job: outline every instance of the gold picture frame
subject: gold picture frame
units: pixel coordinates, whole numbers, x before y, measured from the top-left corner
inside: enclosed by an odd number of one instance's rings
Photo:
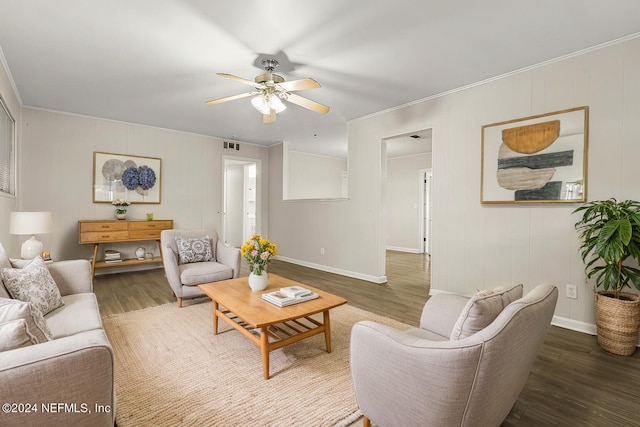
[[[159,158],[100,152],[94,152],[93,167],[93,203],[110,203],[116,199],[121,199],[138,204],[159,204],[161,200],[161,159]],[[142,184],[136,184],[138,176],[141,167],[145,170],[144,174],[145,178],[141,178]],[[132,189],[126,188],[125,183],[131,185]],[[123,184],[123,174],[126,180]]]
[[[586,201],[587,181],[588,106],[583,106],[570,109],[501,122],[482,126],[481,183],[481,204],[530,203],[550,202],[565,203],[581,203]]]

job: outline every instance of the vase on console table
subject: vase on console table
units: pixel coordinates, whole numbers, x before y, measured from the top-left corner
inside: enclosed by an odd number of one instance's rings
[[[258,274],[251,272],[248,279],[249,285],[252,291],[260,291],[266,289],[268,284],[268,277],[266,271],[262,271],[261,274]]]
[[[122,199],[116,199],[112,201],[112,205],[116,206],[115,207],[115,215],[118,220],[122,220],[126,219],[126,217],[127,209],[130,204],[131,203],[127,201]]]

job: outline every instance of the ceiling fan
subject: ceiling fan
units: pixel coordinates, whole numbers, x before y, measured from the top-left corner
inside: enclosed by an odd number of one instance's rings
[[[329,107],[292,93],[296,91],[319,88],[320,84],[313,79],[309,78],[287,81],[280,75],[273,73],[274,69],[280,64],[274,59],[263,59],[262,63],[267,73],[256,76],[254,81],[249,80],[226,73],[216,73],[220,76],[232,79],[254,87],[255,91],[208,101],[207,104],[212,105],[253,96],[251,102],[254,107],[263,114],[263,123],[269,123],[276,120],[276,114],[287,108],[282,99],[319,113],[325,114],[329,111]]]

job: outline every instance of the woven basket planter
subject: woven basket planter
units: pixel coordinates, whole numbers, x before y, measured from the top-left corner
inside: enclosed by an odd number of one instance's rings
[[[599,345],[605,350],[614,354],[627,356],[633,354],[636,348],[640,326],[640,295],[622,292],[620,294],[620,299],[614,298],[612,292],[599,291],[595,293],[596,303],[596,321],[598,340]]]

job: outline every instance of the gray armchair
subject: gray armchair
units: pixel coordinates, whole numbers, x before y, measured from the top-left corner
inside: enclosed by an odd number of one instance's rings
[[[555,286],[539,285],[524,297],[510,302],[517,294],[517,287],[499,294],[497,298],[481,296],[479,306],[469,299],[458,295],[442,294],[433,295],[424,307],[420,328],[401,331],[369,321],[358,322],[352,329],[351,344],[351,368],[357,400],[365,419],[363,426],[368,427],[373,423],[380,427],[403,426],[499,426],[511,410],[525,383],[554,313],[558,292]],[[469,320],[476,325],[468,327]]]
[[[161,231],[161,242],[163,254],[163,261],[167,280],[177,299],[179,307],[182,307],[182,298],[193,298],[205,296],[196,285],[239,277],[240,267],[240,249],[224,245],[218,238],[217,231],[210,229],[187,230],[171,229]],[[189,239],[198,239],[206,235],[209,236],[212,257],[210,261],[185,262],[179,251],[176,238]]]

